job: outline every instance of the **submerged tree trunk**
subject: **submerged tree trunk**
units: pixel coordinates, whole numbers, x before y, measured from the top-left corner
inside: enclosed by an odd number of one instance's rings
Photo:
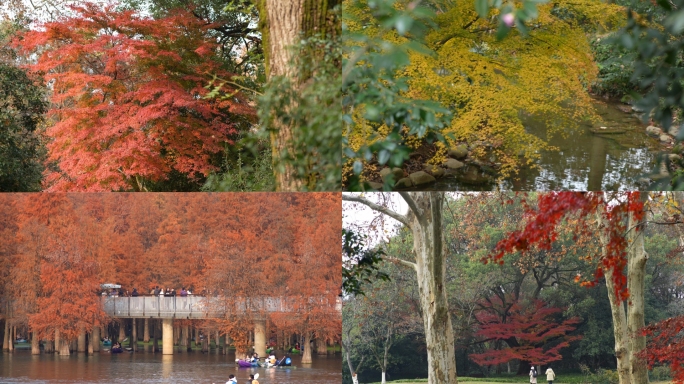
[[[133,351],[137,351],[137,328],[136,319],[132,317],[132,329],[130,341],[129,345],[132,349]]]
[[[144,319],[143,334],[143,342],[145,343],[149,343],[150,339],[149,326],[149,319],[147,318]]]
[[[154,320],[153,319],[152,335],[153,339],[153,343],[152,348],[155,353],[159,351],[159,347],[158,343],[157,332],[158,321]]]
[[[37,336],[37,332],[33,331],[31,335],[31,353],[32,355],[36,355],[40,354],[40,340]]]
[[[306,331],[304,333],[304,342],[302,346],[303,348],[303,353],[301,362],[304,364],[309,364],[312,362],[311,333],[312,332]]]
[[[16,327],[11,325],[10,330],[9,351],[12,352],[14,351],[14,343],[16,339]]]
[[[333,8],[341,3],[341,0],[258,0],[260,19],[259,28],[262,34],[266,71],[269,80],[273,80],[278,77],[287,77],[296,88],[307,80],[307,75],[297,74],[293,64],[293,53],[289,48],[299,42],[302,36],[307,37],[318,33],[328,36],[339,33],[339,22],[333,23],[331,17]],[[284,152],[293,153],[292,144],[293,139],[297,134],[297,128],[276,120],[273,124],[274,130],[271,135],[271,143],[276,181],[276,190],[281,191],[300,191],[305,184],[305,180],[298,177],[296,167],[291,164],[280,164],[280,159]],[[296,104],[289,107],[295,109]]]
[[[100,350],[100,327],[96,325],[93,328],[91,335],[91,340],[90,344],[92,347],[92,352],[99,352]]]
[[[77,352],[86,352],[86,332],[85,327],[80,327],[78,336],[77,341]]]
[[[9,326],[9,322],[7,318],[4,321],[3,343],[3,350],[9,350],[9,343],[10,337],[9,332],[10,334]]]
[[[71,351],[70,350],[70,344],[71,344],[70,340],[64,338],[60,338],[60,347],[59,352],[60,356],[69,356]]]

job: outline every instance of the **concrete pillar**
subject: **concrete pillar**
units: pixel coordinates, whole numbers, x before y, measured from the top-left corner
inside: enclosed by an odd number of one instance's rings
[[[162,351],[163,355],[173,355],[173,319],[169,318],[163,318],[162,321]]]
[[[91,335],[91,343],[93,350],[93,352],[99,352],[100,350],[100,327],[98,326],[94,326]]]
[[[86,334],[85,327],[80,327],[77,342],[77,352],[86,352]]]
[[[261,357],[266,356],[266,320],[255,320],[254,343],[255,352]]]

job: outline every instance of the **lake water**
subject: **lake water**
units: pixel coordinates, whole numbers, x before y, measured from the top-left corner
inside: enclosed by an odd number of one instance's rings
[[[61,356],[54,354],[31,355],[30,351],[20,350],[13,353],[1,353],[0,358],[0,383],[217,383],[225,383],[231,373],[237,377],[240,384],[247,383],[250,374],[259,373],[259,384],[283,384],[287,383],[308,384],[340,384],[342,380],[342,355],[314,355],[312,364],[302,365],[300,356],[292,356],[294,367],[268,368],[236,368],[234,352],[223,355],[212,353],[204,354],[200,352],[182,353],[164,356],[159,353],[143,352],[118,354],[98,353],[92,356],[82,353],[69,356]]]
[[[556,135],[547,141],[559,151],[540,151],[539,167],[521,169],[517,176],[496,183],[491,181],[473,184],[465,183],[456,178],[443,178],[423,190],[492,190],[497,189],[523,191],[546,190],[625,190],[648,189],[637,181],[653,171],[661,148],[657,140],[647,136],[645,132],[645,126],[638,118],[617,109],[617,104],[597,100],[594,105],[596,111],[603,121],[591,126],[602,126],[624,129],[624,134],[593,134],[588,126],[583,126],[564,137]],[[527,132],[546,140],[548,129],[543,121],[528,118],[524,120]],[[486,181],[486,178],[475,175],[470,179]],[[484,176],[483,172],[479,170],[480,176]],[[473,168],[469,171],[476,172]]]

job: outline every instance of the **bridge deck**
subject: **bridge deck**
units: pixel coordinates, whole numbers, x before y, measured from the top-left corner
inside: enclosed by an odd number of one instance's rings
[[[104,312],[113,317],[124,318],[167,318],[190,319],[218,318],[225,316],[228,310],[220,305],[220,299],[192,295],[185,297],[176,296],[172,297],[154,296],[122,297],[103,297]],[[231,310],[243,312],[249,310],[268,312],[296,312],[291,305],[281,298],[262,298],[234,303]],[[341,311],[341,304],[339,300],[334,305],[336,311]]]

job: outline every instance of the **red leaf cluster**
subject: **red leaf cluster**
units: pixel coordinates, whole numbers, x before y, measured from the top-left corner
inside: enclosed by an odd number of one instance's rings
[[[216,57],[217,45],[206,35],[208,24],[185,11],[178,11],[162,19],[151,19],[137,15],[132,11],[115,11],[112,6],[103,7],[88,3],[74,8],[78,16],[44,24],[40,30],[29,31],[14,42],[25,55],[37,55],[37,61],[28,68],[43,75],[52,92],[48,127],[45,132],[48,137],[49,162],[57,165],[59,170],[49,170],[46,175],[46,187],[51,190],[86,191],[128,190],[140,178],[155,181],[164,180],[173,169],[194,178],[214,170],[211,158],[233,142],[238,132],[254,115],[254,110],[240,94],[236,93],[228,100],[205,99],[213,74],[228,80],[233,76],[222,69]]]
[[[515,360],[537,364],[545,364],[563,359],[559,350],[568,346],[570,342],[577,340],[581,337],[568,335],[580,321],[578,318],[567,319],[559,323],[553,319],[563,311],[559,308],[547,307],[545,303],[539,300],[535,300],[527,305],[522,305],[519,301],[509,305],[504,305],[500,298],[496,297],[482,304],[485,309],[475,315],[481,327],[475,335],[486,340],[499,340],[508,343],[508,348],[498,349],[491,349],[483,353],[470,355],[471,359],[480,365],[496,365]]]
[[[684,366],[681,361],[684,361],[684,315],[667,319],[658,323],[647,326],[642,332],[649,337],[647,347],[638,354],[639,357],[646,360],[650,369],[658,365],[669,365],[674,383],[684,383]]]
[[[607,203],[603,193],[581,192],[548,192],[539,194],[535,209],[531,204],[527,206],[526,215],[527,219],[523,229],[514,231],[498,243],[494,250],[481,260],[485,263],[491,262],[503,264],[503,256],[508,253],[529,251],[534,247],[544,250],[550,250],[553,243],[558,239],[561,221],[572,215],[578,218],[577,236],[591,236],[590,228],[597,226],[592,222],[598,209],[605,209],[601,213],[609,224],[608,228],[598,228],[606,232],[608,242],[604,254],[598,257],[600,261],[594,274],[594,280],[580,282],[584,286],[593,286],[603,277],[605,269],[612,269],[616,290],[615,295],[623,301],[629,297],[626,286],[626,277],[623,272],[627,263],[626,218],[632,213],[637,220],[641,220],[643,213],[643,203],[640,199],[640,192],[626,192],[618,199]]]

